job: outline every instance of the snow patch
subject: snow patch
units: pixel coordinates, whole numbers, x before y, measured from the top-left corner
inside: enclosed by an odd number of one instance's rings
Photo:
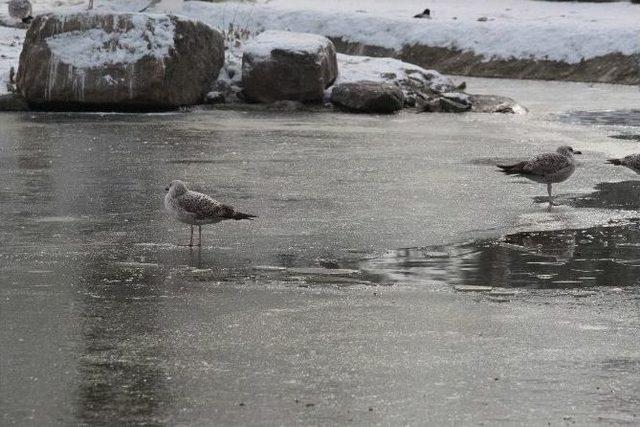
[[[265,31],[246,43],[244,47],[244,51],[255,59],[269,58],[273,50],[277,49],[291,52],[315,54],[327,44],[327,40],[324,36],[320,36],[315,34],[299,33],[294,33],[286,31]]]
[[[10,77],[10,71],[12,67],[17,74],[18,63],[24,37],[25,31],[20,29],[4,27],[0,27],[0,96],[9,93]]]
[[[72,31],[48,37],[46,42],[53,55],[55,60],[75,68],[92,68],[115,64],[128,64],[135,63],[144,57],[151,56],[160,59],[166,58],[174,47],[175,25],[169,16],[154,16],[133,14],[131,15],[132,28],[126,31],[121,31],[116,28],[111,33],[99,28],[94,28],[83,31]]]
[[[559,3],[525,0],[403,0],[391,2],[364,0],[272,0],[265,4],[229,2],[219,3],[208,3],[193,1],[185,3],[183,14],[198,17],[216,28],[225,28],[231,23],[251,31],[282,30],[320,34],[330,37],[339,37],[347,41],[400,50],[403,46],[417,44],[473,52],[487,59],[546,59],[572,63],[617,52],[627,55],[640,54],[638,23],[640,19],[640,7],[627,2],[596,4],[574,3]],[[426,7],[431,7],[434,18],[429,20],[413,19],[413,15]]]

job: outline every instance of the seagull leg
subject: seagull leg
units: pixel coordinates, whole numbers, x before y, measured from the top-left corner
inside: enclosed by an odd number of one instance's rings
[[[202,246],[201,235],[201,227],[202,226],[198,225],[199,235],[198,246],[200,247]]]
[[[184,246],[193,247],[193,225],[191,225],[190,228],[190,240],[189,244],[184,244],[178,243],[178,246]]]
[[[547,185],[547,189],[549,200],[548,198],[549,204],[548,209],[550,212],[552,205],[553,207],[552,189],[552,185],[553,184],[549,183]]]

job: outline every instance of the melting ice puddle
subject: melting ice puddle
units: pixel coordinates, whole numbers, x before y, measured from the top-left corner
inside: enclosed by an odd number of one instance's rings
[[[635,245],[640,241],[640,220],[616,225],[598,226],[585,229],[554,230],[539,232],[522,232],[509,235],[500,240],[490,241],[480,241],[444,247],[404,249],[388,252],[385,256],[363,262],[361,268],[387,277],[400,283],[431,286],[435,283],[447,284],[461,291],[489,292],[493,288],[512,288],[522,287],[546,289],[589,288],[600,286],[634,286],[640,284],[640,246]],[[435,250],[448,256],[434,258],[427,255]],[[591,290],[588,294],[572,293],[574,297],[592,296]],[[563,259],[561,261],[547,261],[550,257]]]

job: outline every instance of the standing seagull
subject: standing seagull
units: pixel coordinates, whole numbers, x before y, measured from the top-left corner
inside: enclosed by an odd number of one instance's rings
[[[9,14],[11,18],[20,20],[24,23],[27,24],[33,20],[32,11],[32,5],[30,0],[9,0],[8,4],[8,8]]]
[[[191,230],[189,247],[193,247],[193,229],[194,225],[198,226],[199,235],[198,246],[202,246],[201,237],[201,226],[207,224],[212,224],[227,220],[238,220],[255,218],[256,216],[235,211],[233,207],[226,205],[220,203],[209,196],[195,191],[189,190],[183,182],[179,180],[173,180],[166,189],[167,193],[164,199],[165,208],[173,214],[178,220],[191,226]]]
[[[608,159],[607,162],[614,165],[619,166],[619,165],[624,166],[630,169],[639,174],[640,174],[640,154],[632,154],[619,159]]]
[[[575,151],[571,146],[560,146],[555,153],[547,153],[539,155],[527,161],[520,162],[512,165],[497,165],[506,175],[516,174],[527,178],[535,182],[547,184],[547,190],[549,198],[549,209],[553,206],[552,195],[552,184],[562,182],[566,180],[572,175],[575,170],[574,154],[583,154],[579,151]]]

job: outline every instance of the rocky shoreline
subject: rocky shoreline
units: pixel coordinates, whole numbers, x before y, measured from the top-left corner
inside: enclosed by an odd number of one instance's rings
[[[197,22],[171,15],[74,13],[40,15],[28,30],[11,94],[0,97],[0,111],[42,110],[59,111],[161,111],[207,104],[231,103],[236,104],[255,103],[264,105],[266,109],[285,111],[299,110],[306,104],[320,104],[330,111],[337,110],[354,113],[389,114],[407,108],[420,112],[462,113],[467,112],[503,113],[523,113],[527,110],[511,99],[499,96],[468,94],[464,83],[457,85],[441,73],[392,58],[378,58],[337,54],[333,41],[321,35],[283,31],[266,31],[259,34],[240,34],[233,28],[220,32]]]

